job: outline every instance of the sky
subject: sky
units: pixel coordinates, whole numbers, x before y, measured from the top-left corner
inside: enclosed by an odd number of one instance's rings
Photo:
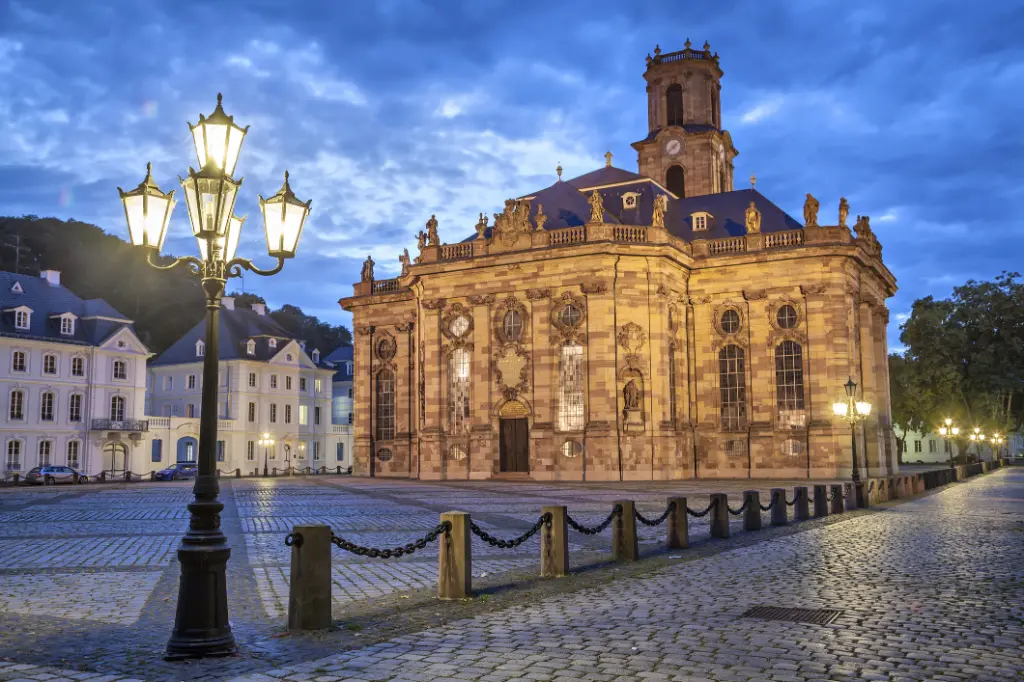
[[[819,198],[824,219],[845,195],[854,214],[868,214],[901,290],[891,300],[890,346],[898,348],[898,326],[917,297],[947,295],[966,279],[990,279],[1004,269],[1021,270],[1024,188],[1024,3],[1008,0],[968,3],[943,0],[752,0],[700,3],[605,0],[375,0],[371,1],[315,0],[0,0],[0,215],[36,215],[83,220],[123,237],[128,235],[116,189],[137,186],[151,160],[158,185],[168,192],[196,161],[186,123],[211,112],[221,91],[226,111],[249,129],[236,175],[245,176],[236,212],[250,216],[238,254],[268,265],[256,197],[275,193],[287,168],[295,194],[314,203],[297,257],[272,279],[251,275],[236,287],[264,296],[273,308],[288,302],[331,322],[351,324],[336,300],[351,293],[367,253],[377,262],[377,278],[397,275],[401,249],[415,250],[415,233],[436,213],[442,241],[455,242],[473,233],[478,213],[497,213],[506,197],[523,195],[552,184],[558,163],[570,178],[602,166],[606,150],[614,154],[614,165],[636,171],[636,154],[628,144],[647,135],[644,58],[658,43],[665,53],[709,41],[723,68],[722,119],[740,153],[735,162],[735,187],[745,188],[756,174],[757,189],[797,219],[807,191]],[[164,251],[180,255],[196,253],[183,203],[177,206]]]

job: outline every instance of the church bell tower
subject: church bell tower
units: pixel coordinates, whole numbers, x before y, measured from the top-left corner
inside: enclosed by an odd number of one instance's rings
[[[639,173],[653,179],[680,198],[733,191],[733,160],[738,153],[721,121],[720,82],[723,73],[719,66],[719,55],[711,53],[709,44],[705,42],[703,50],[694,50],[687,39],[684,50],[665,54],[656,46],[653,57],[648,55],[644,77],[647,83],[649,132],[646,138],[632,144],[638,153]]]

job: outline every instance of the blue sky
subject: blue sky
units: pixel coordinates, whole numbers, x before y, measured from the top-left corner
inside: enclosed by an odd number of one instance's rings
[[[0,0],[0,215],[33,214],[83,220],[126,235],[115,186],[134,187],[152,160],[157,182],[168,191],[195,161],[186,123],[212,110],[218,90],[224,93],[226,110],[251,127],[238,168],[245,178],[238,210],[250,216],[239,254],[256,258],[265,252],[255,195],[275,192],[287,167],[298,196],[312,199],[314,211],[296,259],[274,278],[247,277],[245,289],[264,295],[273,306],[289,302],[331,321],[350,323],[335,301],[350,292],[367,252],[378,262],[378,277],[397,273],[400,250],[415,247],[415,234],[433,212],[445,242],[471,235],[478,213],[499,211],[503,199],[549,185],[559,161],[569,178],[600,166],[608,149],[619,167],[636,170],[636,156],[629,143],[646,136],[644,57],[658,43],[666,52],[709,40],[724,67],[722,115],[738,149],[736,187],[756,173],[758,189],[799,219],[804,193],[813,192],[829,215],[841,195],[849,198],[852,214],[868,214],[902,290],[891,300],[893,346],[899,321],[916,297],[948,294],[953,284],[1021,267],[1024,191],[1024,5],[1018,2],[764,0],[707,4],[597,0],[438,1],[188,0]],[[179,254],[195,252],[183,204],[177,207],[166,250]]]

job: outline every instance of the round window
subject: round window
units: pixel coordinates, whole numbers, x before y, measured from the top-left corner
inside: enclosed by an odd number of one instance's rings
[[[464,316],[460,316],[451,321],[450,327],[450,331],[455,337],[460,337],[468,331],[470,324],[470,322],[468,318]]]
[[[573,440],[567,440],[563,443],[562,450],[563,456],[567,458],[575,458],[580,457],[583,453],[583,446],[580,442]]]
[[[565,305],[559,313],[558,318],[561,325],[568,327],[574,327],[579,324],[579,323],[582,318],[582,312],[580,308],[574,304],[570,303],[570,304]]]
[[[503,332],[506,340],[515,342],[520,340],[523,328],[521,314],[515,310],[509,310],[505,315],[503,319]]]
[[[376,459],[381,462],[386,462],[391,460],[393,455],[391,449],[385,448],[378,451]]]
[[[797,314],[795,308],[792,306],[787,304],[778,309],[776,318],[779,327],[783,329],[792,329],[796,327],[797,323]]]
[[[462,446],[457,444],[451,446],[449,450],[449,455],[450,459],[457,461],[462,460],[466,458],[466,453]]]
[[[724,312],[721,317],[721,328],[723,332],[730,334],[738,332],[741,324],[739,314],[736,310],[730,309]]]

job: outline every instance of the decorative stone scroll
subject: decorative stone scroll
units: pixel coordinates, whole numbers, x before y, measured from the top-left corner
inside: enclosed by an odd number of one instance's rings
[[[595,279],[583,281],[580,285],[581,292],[585,294],[598,294],[605,293],[608,289],[606,281]]]
[[[509,343],[500,348],[493,358],[493,367],[498,385],[504,400],[515,400],[528,389],[530,355],[519,344]]]
[[[551,297],[551,293],[550,289],[542,289],[530,288],[532,289],[527,289],[526,294],[527,299],[531,301],[535,301]]]

